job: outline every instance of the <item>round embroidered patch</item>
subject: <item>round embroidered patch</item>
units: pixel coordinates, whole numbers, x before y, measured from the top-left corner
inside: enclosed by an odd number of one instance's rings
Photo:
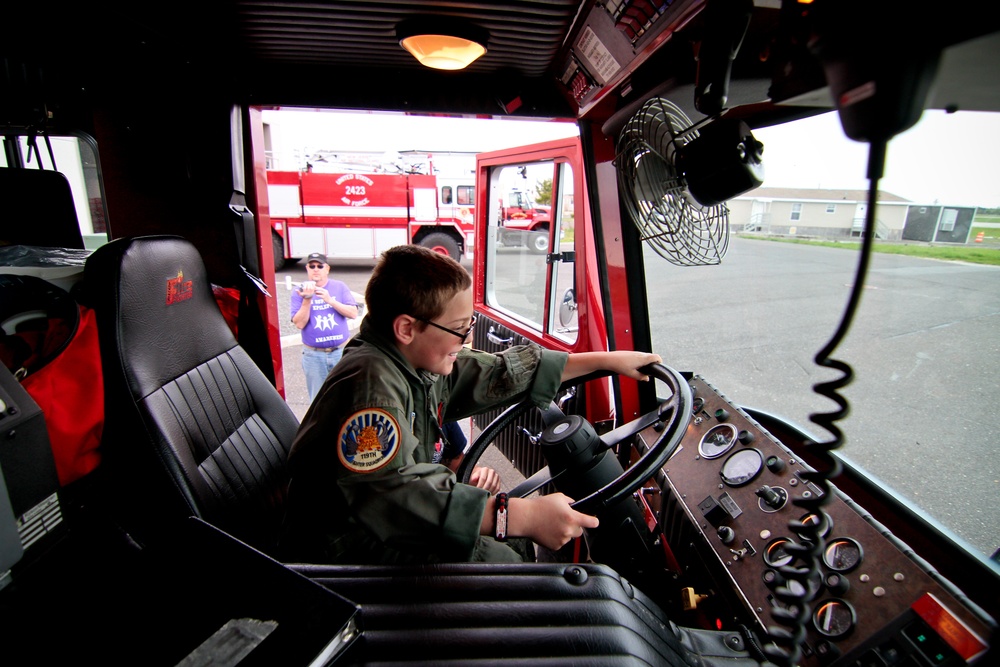
[[[379,409],[366,409],[358,412],[351,416],[341,429],[338,439],[338,455],[343,465],[351,471],[365,473],[376,471],[388,463],[400,449],[400,431],[397,421],[386,411]]]

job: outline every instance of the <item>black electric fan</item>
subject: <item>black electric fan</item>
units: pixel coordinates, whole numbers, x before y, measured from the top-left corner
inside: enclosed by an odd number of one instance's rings
[[[762,184],[761,144],[754,139],[744,122],[717,119],[699,129],[677,105],[662,97],[652,97],[626,123],[619,136],[616,165],[622,197],[630,217],[639,230],[643,240],[662,257],[679,266],[718,265],[727,252],[729,237],[729,210],[724,201]]]

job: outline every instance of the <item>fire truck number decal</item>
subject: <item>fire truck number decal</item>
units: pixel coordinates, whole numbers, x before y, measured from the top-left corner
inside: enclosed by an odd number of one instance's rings
[[[358,207],[367,205],[371,201],[366,197],[367,193],[366,186],[374,186],[373,180],[362,174],[345,174],[336,180],[336,185],[344,185],[344,196],[340,199],[345,205]],[[359,181],[362,183],[350,183],[353,181]]]

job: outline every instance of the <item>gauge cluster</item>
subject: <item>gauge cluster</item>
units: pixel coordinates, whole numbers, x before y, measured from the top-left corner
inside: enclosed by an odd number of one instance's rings
[[[664,494],[673,493],[700,537],[699,552],[713,552],[723,573],[713,573],[730,588],[720,594],[737,597],[762,632],[778,623],[773,610],[783,605],[777,594],[780,587],[801,588],[801,583],[782,574],[782,567],[802,567],[795,546],[817,535],[823,540],[820,561],[809,586],[818,591],[811,604],[802,665],[857,664],[895,664],[903,658],[927,665],[968,664],[984,651],[990,631],[981,618],[960,601],[961,594],[941,579],[861,508],[833,488],[818,512],[802,508],[795,499],[815,499],[824,492],[802,475],[811,470],[751,418],[698,375],[691,380],[694,397],[694,417],[680,446],[664,468]]]

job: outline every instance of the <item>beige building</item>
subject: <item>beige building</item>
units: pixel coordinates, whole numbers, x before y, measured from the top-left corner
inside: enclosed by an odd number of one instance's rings
[[[865,190],[840,190],[760,187],[728,202],[731,228],[734,232],[760,232],[780,235],[847,239],[861,236],[866,215],[868,194]],[[875,238],[887,240],[902,240],[911,201],[884,191],[878,191]]]

